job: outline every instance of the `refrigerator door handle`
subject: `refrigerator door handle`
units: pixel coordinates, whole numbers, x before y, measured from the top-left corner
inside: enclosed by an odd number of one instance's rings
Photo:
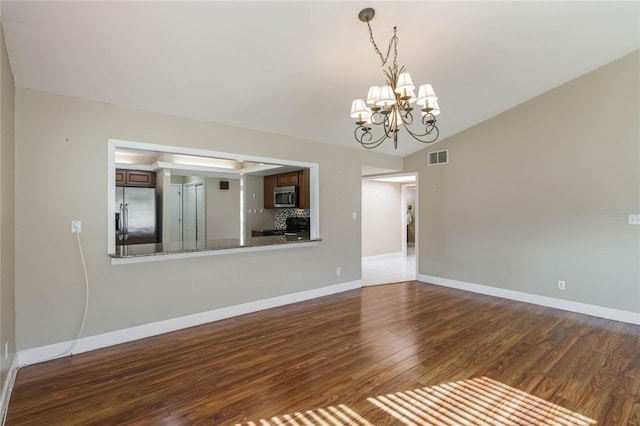
[[[124,204],[120,203],[118,216],[117,219],[117,226],[116,230],[118,234],[117,236],[118,240],[123,240],[124,224],[123,226],[124,216],[124,212],[123,205]]]
[[[128,205],[126,202],[124,205],[124,240],[126,241],[128,238]]]

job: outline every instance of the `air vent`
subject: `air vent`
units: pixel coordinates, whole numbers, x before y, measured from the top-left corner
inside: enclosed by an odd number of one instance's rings
[[[442,151],[432,152],[428,153],[428,165],[448,164],[448,150],[444,150]]]

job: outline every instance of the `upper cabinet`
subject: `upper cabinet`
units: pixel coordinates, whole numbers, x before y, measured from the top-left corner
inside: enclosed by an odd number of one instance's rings
[[[264,209],[275,209],[274,191],[277,186],[277,175],[273,175],[269,176],[264,176]]]
[[[141,187],[154,188],[156,185],[156,173],[149,171],[134,170],[116,169],[115,178],[116,176],[116,186]]]
[[[303,170],[273,175],[264,177],[264,209],[271,209],[275,208],[274,203],[274,190],[276,187],[289,186],[299,186],[298,195],[299,199],[298,204],[298,208],[305,209],[310,209],[310,173],[309,169],[301,169]]]
[[[303,169],[298,172],[299,192],[299,208],[304,209],[310,209],[310,169]]]
[[[276,175],[277,177],[277,186],[281,187],[282,186],[289,186],[294,185],[292,186],[299,185],[299,183],[298,172],[292,172],[288,173],[285,173]]]

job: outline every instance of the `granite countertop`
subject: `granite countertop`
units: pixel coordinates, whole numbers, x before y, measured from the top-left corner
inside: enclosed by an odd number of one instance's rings
[[[248,248],[304,243],[309,242],[317,242],[321,239],[311,239],[308,234],[300,234],[296,235],[286,235],[253,237],[246,237],[243,243],[240,238],[232,239],[224,239],[201,241],[179,242],[173,242],[153,244],[139,244],[120,246],[116,246],[116,252],[108,255],[114,259],[119,259],[148,256],[208,251]]]

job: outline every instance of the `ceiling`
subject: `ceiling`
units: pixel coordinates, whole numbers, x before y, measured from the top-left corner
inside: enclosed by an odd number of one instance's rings
[[[196,176],[229,179],[239,179],[245,175],[264,176],[301,170],[301,167],[279,164],[260,163],[207,156],[202,156],[126,148],[118,147],[115,151],[115,164],[116,168],[153,171],[169,171],[175,176]]]
[[[640,2],[602,2],[480,2],[344,2],[340,1],[258,2],[52,1],[1,1],[2,23],[16,86],[141,109],[265,131],[361,149],[353,137],[354,121],[349,115],[352,99],[366,97],[368,87],[384,83],[379,59],[370,44],[366,25],[357,19],[358,12],[366,6],[377,9],[372,25],[375,37],[382,50],[388,43],[395,24],[398,28],[398,63],[406,66],[416,84],[431,83],[437,93],[442,114],[437,118],[442,140],[574,78],[640,48]],[[396,152],[389,142],[375,150],[403,157],[425,147],[401,132]]]

